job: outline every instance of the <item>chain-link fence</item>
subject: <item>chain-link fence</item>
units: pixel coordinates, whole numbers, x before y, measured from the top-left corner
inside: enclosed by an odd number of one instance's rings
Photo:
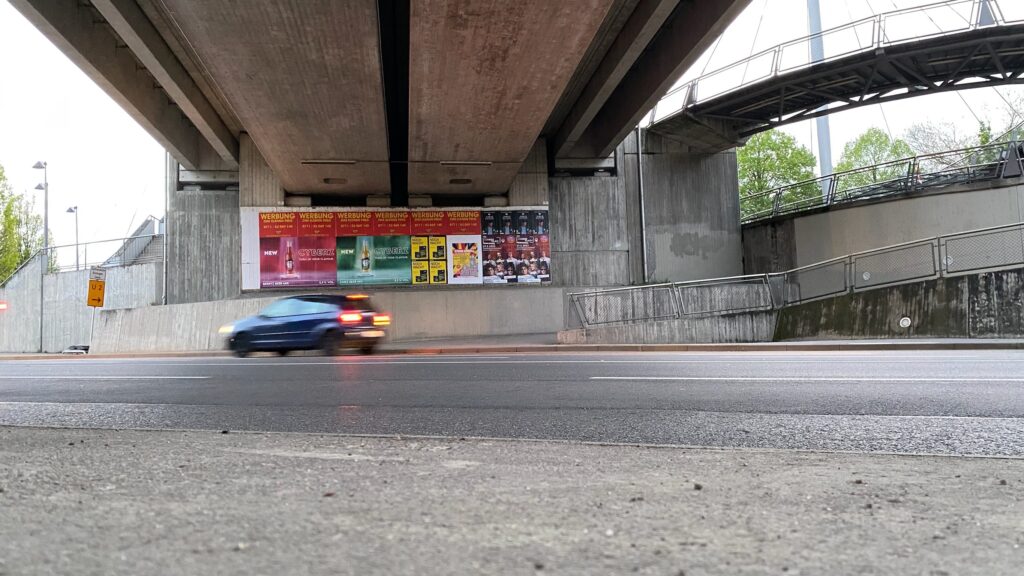
[[[776,274],[757,275],[576,293],[569,295],[584,327],[697,317],[769,310],[856,292],[944,277],[1024,267],[1024,223],[936,237],[859,253]]]

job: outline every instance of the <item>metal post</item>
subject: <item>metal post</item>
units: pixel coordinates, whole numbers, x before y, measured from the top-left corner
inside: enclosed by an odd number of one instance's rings
[[[637,140],[637,163],[640,219],[641,254],[643,277],[643,284],[648,283],[649,275],[647,253],[646,230],[645,204],[643,176],[643,163],[642,158],[643,148],[642,143],[643,135],[641,127],[638,125],[636,130]]]
[[[76,256],[76,271],[80,270],[79,253],[80,249],[79,242],[79,230],[78,209],[77,205],[74,210],[75,216],[75,234]]]
[[[977,26],[982,27],[995,25],[996,21],[990,0],[980,0],[980,4],[978,14]]]
[[[818,138],[819,169],[822,177],[830,176],[833,172],[833,166],[831,152],[831,141],[829,117],[826,115],[816,118],[816,127]],[[807,0],[809,32],[811,36],[810,43],[812,63],[824,61],[823,39],[821,35],[821,16],[819,0]],[[823,199],[828,200],[829,196],[829,185],[832,178],[822,180],[821,185]]]

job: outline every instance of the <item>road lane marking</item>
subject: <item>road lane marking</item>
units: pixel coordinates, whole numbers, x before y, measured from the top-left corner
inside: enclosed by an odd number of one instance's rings
[[[87,376],[57,376],[43,375],[33,376],[25,375],[14,376],[2,375],[0,380],[67,380],[71,381],[86,380],[191,380],[202,380],[209,379],[209,376]]]
[[[782,382],[794,381],[811,382],[1024,382],[1024,378],[934,378],[866,377],[861,378],[855,377],[738,377],[720,376],[664,377],[623,376],[591,376],[589,380],[648,381],[739,381]]]

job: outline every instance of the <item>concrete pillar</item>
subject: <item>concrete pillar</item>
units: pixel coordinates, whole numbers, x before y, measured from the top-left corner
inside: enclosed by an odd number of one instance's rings
[[[643,176],[648,249],[647,253],[650,282],[682,281],[731,276],[742,274],[742,249],[736,157],[734,149],[716,154],[694,154],[676,142],[645,132],[643,152]]]
[[[509,190],[509,206],[546,206],[549,202],[548,169],[546,140],[538,139],[523,163]]]
[[[243,207],[268,207],[285,205],[285,193],[279,179],[267,163],[247,133],[241,133],[239,141],[240,150],[239,173],[239,205]]]

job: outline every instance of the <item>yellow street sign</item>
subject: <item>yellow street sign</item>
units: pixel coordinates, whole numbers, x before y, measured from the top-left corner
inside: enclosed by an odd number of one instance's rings
[[[105,289],[105,281],[101,280],[89,280],[89,285],[87,301],[87,305],[91,307],[103,307],[104,303]]]

